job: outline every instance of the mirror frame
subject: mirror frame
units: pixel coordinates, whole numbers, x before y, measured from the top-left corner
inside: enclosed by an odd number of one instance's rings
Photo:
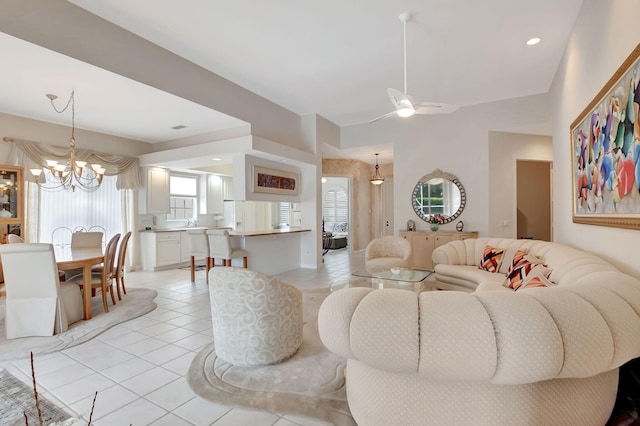
[[[432,172],[422,177],[415,186],[412,192],[411,201],[412,207],[417,216],[424,221],[428,223],[429,215],[424,215],[416,206],[416,198],[420,185],[432,179],[437,178],[448,180],[457,186],[460,192],[460,205],[456,212],[450,216],[446,217],[443,223],[445,224],[453,221],[459,217],[465,208],[466,202],[466,193],[464,187],[456,176],[448,172],[444,172],[439,169],[437,169]]]

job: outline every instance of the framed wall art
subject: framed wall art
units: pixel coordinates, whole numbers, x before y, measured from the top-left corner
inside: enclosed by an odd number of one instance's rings
[[[289,195],[299,195],[300,174],[288,171],[278,170],[257,166],[253,166],[253,192],[258,193],[278,194]]]
[[[640,79],[640,43],[592,101],[571,125],[572,197],[574,223],[597,225],[640,230],[640,194],[639,190],[640,178],[640,91],[638,86]]]

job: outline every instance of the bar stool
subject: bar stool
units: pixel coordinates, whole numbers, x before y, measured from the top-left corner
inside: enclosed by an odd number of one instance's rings
[[[208,284],[208,273],[210,269],[212,261],[211,262],[209,251],[209,241],[207,237],[205,229],[191,229],[187,231],[187,236],[189,243],[190,264],[191,276],[191,282],[195,282],[195,258],[205,257],[205,261],[207,274],[206,275],[206,281]]]
[[[243,267],[248,268],[248,252],[243,249],[235,249],[231,247],[231,239],[227,230],[215,229],[217,230],[211,230],[205,231],[208,237],[209,249],[209,256],[211,260],[211,267],[214,267],[214,262],[216,258],[223,260],[223,266],[231,266],[232,259],[237,258],[243,258]]]

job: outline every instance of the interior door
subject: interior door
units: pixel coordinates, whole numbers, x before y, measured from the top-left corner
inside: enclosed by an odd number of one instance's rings
[[[517,184],[516,188],[517,194],[516,198],[517,206],[517,239],[533,239],[551,241],[552,237],[552,196],[551,191],[552,165],[551,161],[521,160],[516,160],[516,167]]]

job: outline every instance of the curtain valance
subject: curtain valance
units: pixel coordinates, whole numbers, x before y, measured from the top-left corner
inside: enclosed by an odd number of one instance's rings
[[[91,164],[98,163],[105,169],[105,175],[117,177],[117,190],[128,189],[138,190],[141,186],[141,180],[139,170],[139,162],[137,158],[128,157],[116,155],[97,153],[87,150],[76,148],[76,160],[85,161]],[[10,157],[10,162],[25,169],[25,179],[35,182],[35,177],[28,171],[33,168],[42,168],[47,166],[46,160],[53,160],[61,162],[69,161],[70,150],[30,141],[9,139],[14,145]]]

